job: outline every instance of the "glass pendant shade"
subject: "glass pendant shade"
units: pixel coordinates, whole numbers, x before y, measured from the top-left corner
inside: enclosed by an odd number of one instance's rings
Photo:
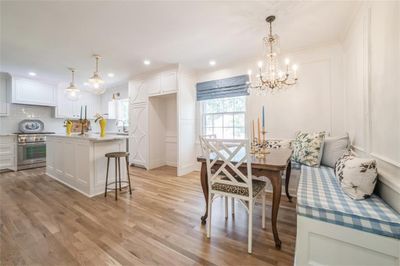
[[[71,68],[70,70],[71,70],[72,75],[72,79],[69,86],[65,89],[65,96],[68,100],[72,101],[76,101],[80,99],[81,94],[80,93],[80,89],[76,87],[75,83],[74,82],[74,76],[75,70]]]
[[[101,87],[104,82],[104,81],[100,76],[98,73],[98,64],[100,58],[102,58],[98,55],[94,55],[94,56],[96,60],[96,68],[94,73],[92,77],[88,80],[92,87],[92,92],[98,95],[103,94],[105,91],[105,89]]]
[[[106,89],[103,87],[100,86],[96,88],[94,86],[91,91],[95,94],[97,95],[101,95],[101,94],[105,93]]]
[[[72,101],[76,101],[80,99],[81,96],[80,91],[80,90],[75,87],[75,89],[66,89],[65,92],[65,96],[68,100]]]

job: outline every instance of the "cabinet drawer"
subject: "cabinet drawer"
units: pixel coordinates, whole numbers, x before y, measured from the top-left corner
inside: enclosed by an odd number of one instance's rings
[[[0,156],[14,156],[15,154],[15,144],[0,144]]]
[[[15,160],[14,156],[4,155],[0,155],[0,170],[2,169],[13,168],[15,164]]]

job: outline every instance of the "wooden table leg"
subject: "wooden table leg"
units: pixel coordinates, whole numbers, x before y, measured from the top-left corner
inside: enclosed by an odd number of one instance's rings
[[[285,192],[287,197],[290,203],[291,201],[292,203],[292,198],[289,193],[289,184],[291,173],[291,162],[290,160],[287,166],[286,172],[285,185]]]
[[[202,162],[200,175],[200,179],[203,192],[205,200],[205,209],[206,207],[205,213],[201,218],[201,219],[202,224],[205,224],[208,216],[208,180],[206,164],[205,162]]]
[[[277,172],[272,175],[268,175],[269,180],[270,179],[273,189],[272,210],[271,221],[272,219],[272,227],[274,238],[276,248],[280,249],[281,247],[281,242],[278,235],[277,226],[277,219],[279,207],[280,203],[282,186],[281,177],[279,172]]]

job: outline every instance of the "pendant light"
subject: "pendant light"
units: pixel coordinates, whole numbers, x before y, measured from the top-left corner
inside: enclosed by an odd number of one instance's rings
[[[93,55],[94,58],[95,56],[96,63],[96,67],[95,72],[94,72],[92,77],[90,78],[89,79],[90,84],[92,85],[92,92],[98,95],[102,94],[105,92],[105,88],[101,88],[103,87],[100,85],[104,84],[104,81],[100,76],[98,72],[98,64],[101,57],[100,55]]]
[[[69,68],[69,69],[71,72],[71,80],[70,84],[65,90],[65,96],[66,96],[68,100],[75,101],[77,101],[80,97],[80,89],[76,87],[74,80],[74,76],[75,70],[74,68]]]

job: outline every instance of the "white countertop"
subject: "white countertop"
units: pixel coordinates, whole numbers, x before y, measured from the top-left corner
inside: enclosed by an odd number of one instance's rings
[[[56,134],[47,135],[46,137],[58,137],[69,138],[85,140],[96,141],[110,141],[115,140],[128,139],[128,136],[124,135],[110,134],[106,134],[106,136],[101,138],[99,134],[91,134],[80,136],[82,135],[76,134],[72,134],[69,136],[68,136],[65,134],[60,134],[58,133]]]

